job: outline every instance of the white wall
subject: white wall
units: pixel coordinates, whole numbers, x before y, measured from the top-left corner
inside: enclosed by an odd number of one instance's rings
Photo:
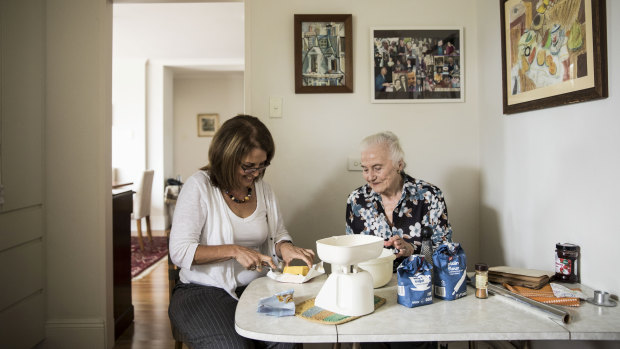
[[[223,72],[221,73],[212,73],[190,77],[180,77],[174,79],[174,140],[173,147],[174,151],[173,158],[174,168],[173,173],[180,175],[184,181],[201,167],[208,163],[208,150],[212,137],[197,137],[197,114],[214,113],[219,114],[220,125],[229,118],[243,112],[243,72]]]
[[[617,109],[620,98],[614,88],[620,79],[620,73],[612,58],[619,56],[620,38],[616,34],[620,29],[620,3],[607,0],[607,25],[609,98],[601,100],[511,115],[502,115],[500,39],[496,21],[480,22],[479,41],[485,43],[484,49],[490,64],[487,69],[498,74],[481,74],[480,126],[481,132],[481,242],[486,246],[480,253],[488,262],[542,269],[553,269],[555,242],[570,242],[581,246],[582,282],[596,289],[608,290],[616,294],[620,293],[620,279],[613,274],[620,237],[616,215],[620,208],[620,184],[620,158],[617,153],[620,146],[620,120]],[[491,3],[477,6],[480,18],[496,16],[499,12],[499,3]]]
[[[396,1],[387,11],[384,2],[340,1],[336,3],[325,0],[308,3],[300,1],[262,1],[266,8],[248,8],[252,15],[248,55],[254,59],[246,90],[253,93],[246,103],[249,112],[261,116],[273,130],[278,149],[268,178],[280,196],[289,227],[298,240],[309,245],[318,237],[343,232],[344,198],[352,188],[362,183],[358,173],[345,172],[345,157],[354,152],[359,138],[377,129],[394,128],[404,140],[411,172],[440,185],[446,193],[456,239],[469,244],[476,245],[478,225],[482,228],[480,256],[490,262],[522,263],[526,267],[544,267],[553,260],[553,244],[558,241],[572,241],[582,246],[584,283],[619,293],[618,280],[613,274],[615,247],[619,242],[613,214],[618,208],[618,156],[618,118],[613,104],[619,100],[612,83],[620,78],[613,64],[609,65],[610,99],[509,116],[502,115],[497,1],[428,1],[422,2]],[[45,231],[47,348],[113,347],[111,308],[111,243],[110,150],[111,128],[110,3],[103,1],[50,0],[46,2],[46,77],[39,78],[46,91],[44,130],[44,221]],[[467,86],[466,103],[446,105],[370,105],[367,85],[370,81],[366,47],[369,25],[437,25],[437,16],[428,16],[438,8],[446,9],[445,24],[461,23],[465,28]],[[344,95],[294,95],[292,73],[292,17],[293,13],[354,13],[356,93]],[[618,26],[620,13],[616,2],[607,1],[609,57],[618,57]],[[284,119],[266,120],[268,99],[270,94],[284,96]],[[440,138],[436,147],[415,157],[417,142],[404,139],[409,131],[426,142]],[[478,224],[478,202],[482,219]],[[542,173],[536,177],[528,171]]]
[[[0,1],[0,185],[5,188],[0,190],[0,277],[2,284],[0,291],[0,335],[3,347],[20,348],[30,348],[45,338],[45,282],[44,201],[45,155],[44,150],[45,102],[46,91],[42,78],[45,74],[46,61],[45,56],[46,37],[45,30],[45,2],[41,0],[22,1]]]
[[[113,105],[112,144],[112,167],[116,169],[115,173],[117,182],[137,182],[146,167],[146,134],[145,130],[146,118],[146,87],[145,82],[146,76],[146,63],[145,59],[117,59],[113,67],[113,90],[112,101]]]
[[[144,89],[145,98],[140,100],[138,95],[133,103],[141,103],[143,107],[136,113],[136,105],[116,103],[121,98],[115,98],[115,124],[130,126],[131,129],[114,128],[115,150],[113,164],[119,168],[120,179],[133,180],[144,169],[151,169],[155,171],[152,191],[151,220],[152,229],[164,230],[163,202],[164,179],[176,176],[174,165],[174,130],[173,79],[176,74],[187,76],[202,74],[206,71],[243,71],[244,24],[243,3],[211,3],[139,4],[114,4],[114,65],[115,75],[114,86],[115,96],[129,88],[136,88],[124,95],[137,95]],[[126,148],[122,151],[115,151],[120,144],[142,142],[135,148]],[[126,115],[141,122],[117,121]],[[135,80],[143,73],[142,68],[146,71],[142,81]],[[146,67],[140,67],[137,62],[146,62]],[[127,69],[141,70],[128,73]],[[193,154],[198,154],[201,150],[195,149]],[[144,109],[144,118],[140,113]],[[123,141],[122,137],[131,137]],[[135,229],[134,221],[131,229]]]
[[[226,3],[222,2],[200,3],[138,3],[130,4],[114,3],[114,58],[125,58],[146,57],[150,59],[172,60],[183,59],[234,59],[243,57],[243,32],[244,26],[243,3]]]
[[[391,130],[399,136],[406,154],[407,173],[437,185],[444,191],[455,240],[462,243],[471,266],[478,261],[479,144],[478,123],[479,74],[477,28],[478,15],[471,1],[421,1],[395,0],[388,3],[376,1],[312,1],[264,0],[259,3],[246,2],[246,34],[248,38],[246,48],[246,112],[262,118],[273,134],[276,145],[275,157],[266,175],[281,202],[287,227],[298,244],[313,248],[317,239],[328,236],[344,234],[346,198],[351,191],[364,183],[360,172],[347,172],[346,164],[348,155],[359,155],[358,144],[363,137],[382,130]],[[370,104],[370,44],[369,31],[371,26],[443,26],[464,26],[465,64],[465,103],[403,104]],[[354,92],[349,94],[294,94],[293,15],[304,13],[351,13],[353,17]],[[268,118],[269,96],[283,96],[283,119]]]
[[[46,2],[46,77],[41,81],[46,85],[45,154],[45,193],[46,291],[46,337],[44,348],[109,348],[113,347],[112,288],[112,266],[111,123],[112,37],[112,8],[110,2],[99,0],[51,0]]]

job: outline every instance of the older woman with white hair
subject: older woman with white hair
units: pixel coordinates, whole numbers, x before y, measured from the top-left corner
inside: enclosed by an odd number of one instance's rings
[[[404,258],[421,252],[422,228],[429,227],[432,231],[432,241],[435,248],[443,241],[451,241],[452,229],[448,220],[448,214],[442,191],[437,187],[420,179],[415,179],[404,172],[405,167],[404,154],[396,135],[390,131],[378,133],[367,137],[361,142],[361,160],[363,176],[367,183],[353,191],[348,198],[346,210],[346,233],[375,235],[383,238],[385,247],[398,249],[394,263],[395,269]]]

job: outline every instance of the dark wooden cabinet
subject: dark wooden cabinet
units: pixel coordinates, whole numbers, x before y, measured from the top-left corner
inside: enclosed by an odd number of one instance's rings
[[[133,207],[133,190],[115,190],[113,193],[113,285],[114,309],[113,309],[115,325],[114,335],[116,340],[131,324],[134,318],[134,308],[132,304],[131,273],[131,215]]]

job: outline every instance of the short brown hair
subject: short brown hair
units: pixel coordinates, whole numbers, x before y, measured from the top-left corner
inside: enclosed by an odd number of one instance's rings
[[[200,169],[209,172],[210,179],[214,186],[227,190],[234,188],[238,183],[235,174],[241,162],[243,157],[250,153],[251,149],[258,148],[264,150],[267,154],[267,162],[270,162],[274,155],[275,147],[271,134],[267,128],[258,118],[248,115],[238,115],[223,123],[223,124],[215,134],[212,140],[208,153],[209,164]],[[264,175],[264,171],[259,175],[259,179]]]

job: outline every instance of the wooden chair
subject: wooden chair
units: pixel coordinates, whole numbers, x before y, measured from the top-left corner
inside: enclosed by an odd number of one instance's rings
[[[169,245],[170,231],[172,223],[172,219],[176,205],[176,201],[180,190],[180,185],[169,185],[165,187],[164,193],[165,215],[165,227],[166,235]],[[169,300],[171,299],[173,291],[177,283],[180,282],[180,268],[173,264],[170,257],[170,253],[168,251],[168,271],[169,293]],[[177,331],[171,322],[170,324],[173,337],[175,340],[175,349],[183,349],[183,341],[177,340]]]
[[[141,219],[145,218],[146,222],[147,234],[150,242],[152,242],[151,228],[150,223],[151,195],[154,172],[153,170],[145,170],[137,186],[133,203],[133,208],[132,219],[136,219],[139,246],[143,252],[144,248],[142,233],[142,228]]]
[[[180,278],[179,274],[180,270],[176,265],[172,263],[170,258],[170,254],[168,252],[168,270],[169,292],[169,299],[171,299],[174,288],[179,281],[180,283]],[[171,324],[171,329],[173,337],[175,340],[175,349],[183,349],[183,342],[178,340],[177,339],[177,331],[175,327]]]
[[[169,237],[172,224],[172,220],[174,212],[176,206],[176,202],[180,192],[181,185],[167,185],[164,190],[164,202],[165,224],[165,232],[167,237]]]

